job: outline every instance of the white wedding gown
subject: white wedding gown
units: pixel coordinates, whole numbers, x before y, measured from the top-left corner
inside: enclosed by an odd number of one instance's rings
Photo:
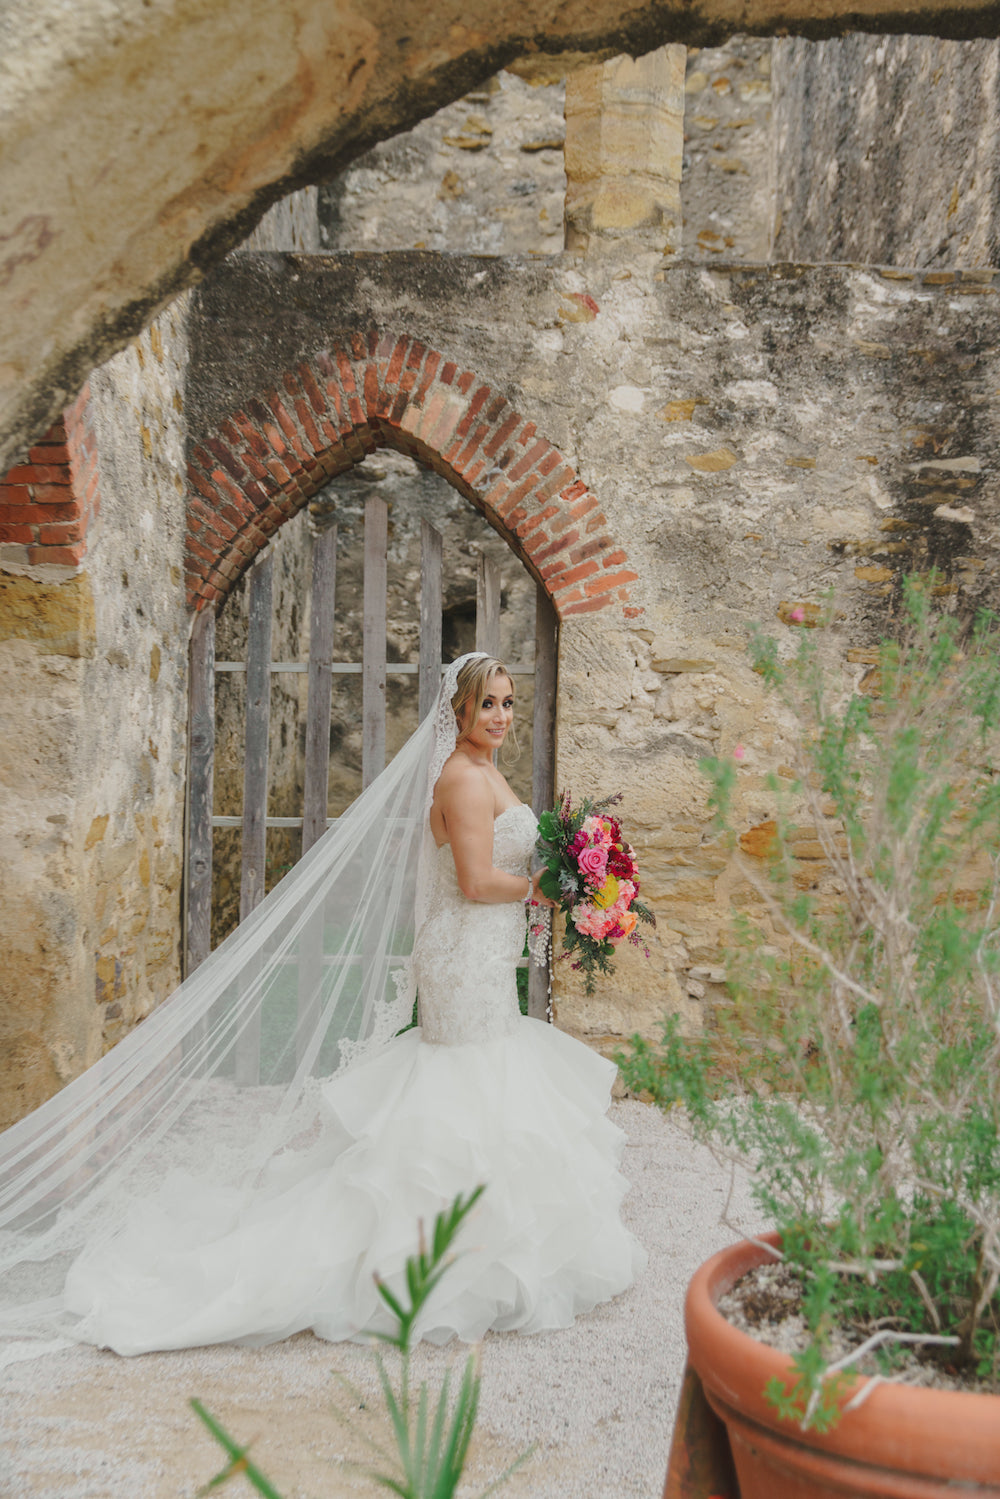
[[[115,1239],[84,1250],[70,1269],[65,1289],[66,1308],[82,1318],[76,1335],[124,1354],[226,1342],[261,1345],[309,1328],[328,1340],[346,1340],[389,1325],[372,1273],[399,1286],[405,1258],[416,1248],[418,1219],[426,1224],[458,1194],[485,1182],[486,1191],[462,1230],[459,1255],[426,1307],[416,1333],[429,1341],[478,1340],[489,1328],[533,1332],[568,1327],[579,1314],[627,1289],[644,1264],[646,1254],[619,1218],[626,1182],[618,1170],[625,1137],[606,1117],[614,1066],[557,1029],[519,1015],[514,974],[525,936],[522,904],[478,905],[460,894],[448,845],[437,851],[429,904],[413,954],[422,1023],[321,1086],[323,1129],[316,1144],[275,1158],[253,1195],[192,1191],[191,1178],[171,1182],[153,1199],[135,1203],[126,1227]],[[525,872],[537,831],[531,808],[517,805],[496,818],[493,863],[512,874]]]

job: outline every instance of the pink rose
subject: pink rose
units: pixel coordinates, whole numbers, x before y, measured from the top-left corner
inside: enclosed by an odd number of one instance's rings
[[[607,851],[602,847],[589,847],[582,850],[578,856],[578,868],[587,876],[591,876],[603,881],[607,863]]]

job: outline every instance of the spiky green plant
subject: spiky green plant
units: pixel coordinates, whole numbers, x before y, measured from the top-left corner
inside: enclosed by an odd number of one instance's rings
[[[395,1385],[380,1353],[374,1354],[377,1371],[395,1442],[395,1458],[365,1438],[382,1459],[393,1465],[393,1471],[364,1469],[372,1481],[404,1499],[453,1499],[462,1476],[478,1413],[480,1382],[478,1348],[468,1355],[456,1388],[452,1390],[451,1371],[446,1372],[436,1399],[425,1381],[413,1390],[410,1368],[414,1328],[419,1314],[454,1260],[452,1247],[462,1223],[485,1189],[481,1185],[466,1196],[459,1194],[449,1208],[436,1215],[429,1248],[425,1245],[422,1224],[418,1252],[405,1261],[405,1290],[398,1296],[376,1275],[376,1289],[395,1320],[393,1331],[374,1334],[377,1339],[398,1350],[401,1359],[398,1381]],[[240,1446],[198,1400],[191,1400],[192,1407],[229,1456],[229,1463],[198,1493],[203,1495],[241,1475],[266,1499],[282,1499],[278,1491],[249,1458],[248,1448]],[[528,1456],[526,1451],[479,1496],[487,1499]]]
[[[769,1392],[782,1414],[822,1428],[838,1419],[848,1379],[831,1379],[830,1331],[837,1322],[873,1336],[885,1375],[891,1375],[905,1343],[1000,1390],[1000,655],[996,618],[982,614],[970,629],[933,608],[927,585],[908,582],[901,638],[879,646],[874,696],[850,689],[840,668],[825,669],[815,637],[803,632],[794,658],[783,663],[773,640],[755,640],[754,661],[794,724],[793,781],[772,776],[773,834],[762,858],[741,855],[733,806],[740,769],[733,760],[704,762],[713,803],[753,897],[735,919],[727,966],[730,1009],[722,1025],[728,1037],[687,1040],[670,1021],[658,1046],[634,1037],[630,1054],[620,1059],[626,1080],[666,1108],[680,1102],[699,1137],[752,1166],[754,1196],[781,1233],[783,1255],[800,1280],[811,1343],[796,1359],[796,1383]],[[820,843],[826,874],[811,876],[793,850],[804,838]]]

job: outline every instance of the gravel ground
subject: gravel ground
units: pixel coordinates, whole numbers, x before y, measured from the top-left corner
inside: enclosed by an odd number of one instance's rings
[[[0,1494],[6,1499],[191,1499],[223,1464],[219,1451],[186,1404],[198,1395],[241,1443],[253,1439],[253,1458],[287,1499],[327,1499],[384,1492],[350,1464],[374,1461],[367,1443],[387,1441],[369,1350],[356,1345],[332,1345],[307,1334],[259,1351],[224,1347],[126,1358],[84,1347],[14,1366],[0,1373]],[[543,1335],[489,1334],[482,1348],[483,1383],[479,1425],[462,1493],[471,1499],[522,1450],[533,1443],[534,1453],[501,1492],[515,1499],[659,1499],[684,1358],[682,1305],[687,1282],[697,1264],[734,1237],[718,1220],[730,1189],[729,1174],[656,1110],[631,1100],[613,1105],[612,1116],[630,1137],[623,1168],[633,1185],[625,1204],[625,1219],[650,1252],[648,1271],[630,1292],[580,1320],[571,1330]],[[418,1376],[433,1379],[464,1357],[464,1350],[420,1347],[415,1363]],[[728,1213],[749,1228],[755,1226],[744,1181],[738,1182]],[[237,1478],[226,1493],[251,1494],[247,1481]]]

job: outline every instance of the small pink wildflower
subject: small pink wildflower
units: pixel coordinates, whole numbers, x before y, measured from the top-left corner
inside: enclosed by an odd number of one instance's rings
[[[583,820],[582,828],[592,845],[599,847],[610,848],[612,840],[611,831],[607,824],[602,818],[592,815]]]
[[[746,752],[743,744],[738,744],[734,747],[733,754],[735,760],[742,761],[745,757]]]
[[[790,611],[789,618],[790,622],[800,624],[804,622],[805,616],[805,610],[800,606],[798,606]]]

